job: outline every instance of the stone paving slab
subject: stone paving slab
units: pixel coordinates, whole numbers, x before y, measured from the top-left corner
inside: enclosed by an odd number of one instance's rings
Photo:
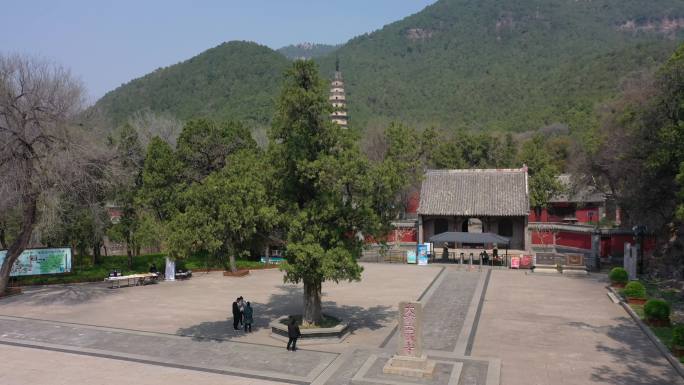
[[[289,352],[282,348],[260,345],[225,341],[196,339],[185,337],[144,332],[119,331],[115,329],[24,319],[5,317],[0,317],[0,342],[53,349],[60,349],[88,355],[119,357],[123,359],[169,365],[242,375],[255,376],[261,378],[300,383],[307,383],[312,381],[338,356],[334,353],[304,350]]]
[[[468,335],[463,336],[464,325],[479,283],[485,275],[486,271],[480,272],[459,270],[454,267],[447,267],[437,285],[432,289],[429,297],[425,299],[425,304],[423,312],[423,345],[425,349],[446,351],[453,352],[459,344],[465,346]],[[396,333],[385,346],[390,350],[395,350],[398,343]]]
[[[140,385],[169,385],[173,384],[198,385],[277,385],[284,383],[271,381],[190,370],[128,361],[81,355],[76,355],[62,352],[0,344],[0,385],[121,385],[129,383]],[[123,377],[134,373],[135,381],[128,381]]]
[[[383,368],[390,358],[388,355],[371,355],[354,377],[351,384],[360,385],[376,384],[399,385],[457,385],[460,377],[462,363],[445,361],[436,361],[435,370],[431,379],[407,377],[398,375],[389,375],[383,373]]]

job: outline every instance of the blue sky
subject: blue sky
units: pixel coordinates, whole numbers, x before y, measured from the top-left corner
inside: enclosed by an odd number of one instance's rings
[[[66,1],[28,0],[24,1],[7,1],[3,6],[0,28],[0,53],[22,53],[44,57],[67,67],[86,84],[91,102],[123,83],[161,67],[182,61],[225,41],[236,40],[255,41],[275,49],[293,43],[307,42],[328,43],[342,43],[357,35],[378,29],[385,25],[421,10],[436,0],[241,0],[184,1],[172,0],[119,0],[113,1],[79,0]]]

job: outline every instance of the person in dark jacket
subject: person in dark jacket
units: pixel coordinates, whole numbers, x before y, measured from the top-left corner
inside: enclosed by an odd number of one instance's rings
[[[235,330],[239,330],[238,326],[241,320],[241,315],[238,303],[240,299],[238,297],[232,304],[233,324]]]
[[[243,313],[244,331],[247,332],[251,332],[252,330],[253,316],[253,310],[249,301],[245,305]]]
[[[289,340],[287,346],[287,350],[296,351],[296,344],[297,340],[301,335],[300,329],[296,322],[295,318],[291,316],[288,326],[288,334]]]

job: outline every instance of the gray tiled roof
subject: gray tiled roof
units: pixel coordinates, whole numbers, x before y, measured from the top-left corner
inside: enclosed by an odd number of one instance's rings
[[[601,203],[606,201],[606,195],[597,189],[596,186],[585,184],[577,185],[569,174],[562,174],[557,177],[563,188],[563,191],[551,198],[550,202],[558,203],[562,202],[583,203],[596,202]]]
[[[422,215],[485,216],[527,216],[529,212],[529,201],[527,187],[527,174],[525,169],[478,169],[476,170],[428,170],[422,183],[420,202],[418,213]]]

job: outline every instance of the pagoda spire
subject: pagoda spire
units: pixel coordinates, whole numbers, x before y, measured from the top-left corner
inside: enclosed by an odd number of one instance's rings
[[[346,97],[343,78],[340,69],[340,62],[338,56],[335,63],[335,73],[331,84],[329,100],[333,108],[331,115],[332,122],[337,124],[346,129],[348,125],[348,118],[346,101]]]

